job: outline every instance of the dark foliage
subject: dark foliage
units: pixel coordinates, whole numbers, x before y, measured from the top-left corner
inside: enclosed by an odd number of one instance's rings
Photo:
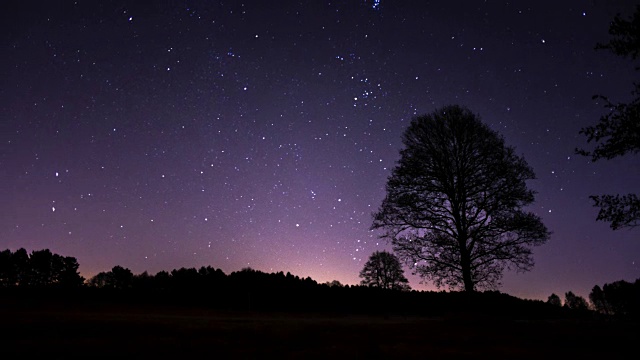
[[[596,220],[601,221],[609,222],[612,229],[615,230],[623,228],[633,228],[640,225],[640,198],[635,194],[628,194],[624,195],[594,195],[590,196],[593,202],[594,206],[600,208]]]
[[[548,297],[547,302],[547,303],[558,307],[562,306],[562,302],[560,298],[557,294],[553,293]]]
[[[51,253],[49,249],[38,250],[34,251],[29,255],[25,249],[21,248],[13,252],[8,249],[0,252],[0,287],[8,288],[13,287],[50,288],[54,287],[61,288],[76,288],[82,286],[84,282],[84,278],[78,272],[79,265],[76,259],[72,257],[66,257]]]
[[[381,288],[385,289],[406,290],[410,290],[408,283],[408,279],[404,276],[404,272],[401,264],[398,258],[393,254],[386,251],[376,251],[371,255],[358,276],[362,277],[361,285]]]
[[[585,311],[589,310],[589,305],[586,300],[582,297],[574,294],[574,293],[570,291],[565,294],[565,301],[564,306],[570,309],[581,311]]]
[[[608,97],[601,95],[595,95],[594,99],[602,100],[607,111],[595,126],[589,126],[581,129],[579,133],[585,135],[588,143],[595,142],[596,146],[593,150],[576,149],[577,153],[591,158],[594,162],[601,159],[608,160],[628,154],[637,154],[640,150],[640,83],[634,83],[634,89],[632,93],[634,99],[627,103],[617,103],[610,101]],[[596,220],[608,222],[613,230],[624,228],[632,228],[640,225],[640,200],[636,194],[628,194],[626,195],[595,195],[591,196],[594,206],[600,208]],[[619,56],[629,57],[633,60],[637,60],[640,49],[640,4],[630,19],[624,19],[618,14],[611,23],[608,33],[613,37],[608,43],[596,45],[596,49],[603,49],[608,50]]]
[[[209,267],[175,269],[169,272],[161,271],[154,275],[144,272],[135,276],[130,270],[120,266],[114,266],[111,271],[100,273],[88,280],[84,286],[67,287],[55,286],[45,286],[43,281],[14,281],[8,287],[6,278],[23,279],[25,271],[6,272],[19,264],[29,264],[30,258],[23,248],[14,254],[9,251],[0,252],[3,286],[0,290],[0,301],[15,299],[15,304],[47,304],[59,302],[72,307],[86,303],[120,304],[147,306],[175,306],[202,307],[211,309],[270,312],[313,312],[343,314],[423,315],[430,316],[461,313],[521,317],[537,316],[556,318],[572,315],[565,310],[550,306],[540,301],[524,300],[497,292],[467,293],[447,292],[423,292],[354,285],[343,285],[336,281],[320,284],[310,278],[301,278],[288,272],[266,273],[249,268],[226,274],[222,270]],[[46,258],[47,249],[37,253],[36,259]],[[40,273],[49,273],[40,267]]]
[[[610,25],[609,34],[613,37],[608,43],[602,44],[600,43],[596,45],[596,49],[604,49],[609,50],[618,56],[629,57],[633,60],[636,60],[640,54],[640,5],[637,5],[634,14],[628,19],[623,19],[620,14],[616,15]]]
[[[344,286],[340,281],[336,280],[331,280],[333,281],[328,281],[324,284],[330,287],[344,287]]]
[[[133,285],[134,274],[128,269],[124,268],[120,266],[114,266],[111,271],[107,272],[101,272],[94,276],[88,281],[88,285],[93,287],[113,289],[124,289],[131,288]]]
[[[640,278],[633,283],[622,280],[606,284],[601,288],[597,284],[592,290],[589,296],[590,300],[593,305],[595,310],[603,314],[619,316],[629,318],[640,318]]]
[[[522,209],[534,201],[534,192],[528,189],[526,181],[535,178],[535,174],[523,158],[515,154],[515,150],[505,145],[503,138],[482,122],[479,117],[466,108],[454,105],[441,108],[430,114],[414,118],[403,136],[404,149],[400,152],[401,157],[386,185],[386,196],[374,218],[372,229],[383,229],[382,237],[391,241],[395,253],[419,275],[437,285],[473,292],[476,288],[497,289],[505,268],[528,272],[533,265],[532,247],[544,244],[550,236],[539,216]]]
[[[86,282],[85,286],[78,286],[74,276],[74,286],[64,286],[56,282],[47,286],[41,281],[6,284],[6,269],[11,268],[8,254],[17,255],[17,260],[27,263],[31,259],[23,248],[15,253],[8,251],[0,252],[0,266],[3,270],[3,285],[0,289],[0,301],[8,306],[47,306],[58,303],[71,308],[92,304],[198,308],[228,311],[246,311],[280,313],[352,314],[396,316],[487,316],[499,318],[526,319],[559,319],[592,317],[599,313],[605,315],[616,315],[624,318],[637,317],[640,311],[640,279],[633,284],[622,281],[604,285],[601,291],[594,291],[590,297],[596,312],[587,310],[585,301],[568,292],[566,306],[559,306],[560,297],[552,295],[547,302],[521,299],[495,291],[473,292],[455,292],[411,291],[355,285],[343,285],[336,281],[320,284],[310,278],[301,278],[288,272],[267,273],[249,268],[226,274],[222,270],[211,267],[173,269],[169,272],[161,271],[152,276],[146,272],[136,275],[129,270],[120,266],[114,266],[111,271],[100,273]],[[36,258],[47,258],[48,250],[42,250]],[[73,257],[67,260],[77,265]],[[41,268],[40,273],[49,273]]]

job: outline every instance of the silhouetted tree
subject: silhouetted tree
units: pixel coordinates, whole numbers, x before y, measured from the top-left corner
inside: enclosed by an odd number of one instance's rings
[[[609,313],[619,316],[632,317],[636,317],[640,316],[640,278],[633,283],[622,280],[604,284],[601,290],[599,286],[595,286],[590,295],[596,309],[604,313]],[[597,305],[593,299],[596,299]]]
[[[128,269],[121,266],[114,266],[111,271],[112,275],[113,275],[114,287],[118,289],[126,289],[131,287],[133,283],[133,273]]]
[[[593,287],[593,288],[589,296],[590,301],[594,309],[595,310],[601,313],[609,315],[613,313],[612,309],[609,303],[606,298],[604,291],[597,285]]]
[[[548,297],[547,302],[548,303],[552,305],[560,307],[562,304],[560,297],[557,294],[553,293]]]
[[[383,237],[391,241],[395,253],[419,275],[440,287],[446,284],[451,288],[462,288],[467,291],[474,291],[477,287],[496,288],[505,268],[514,268],[519,271],[528,271],[534,265],[531,248],[547,242],[549,233],[539,217],[522,209],[534,201],[534,192],[526,187],[526,181],[535,178],[535,174],[523,158],[516,155],[513,148],[505,146],[503,138],[480,121],[479,117],[467,109],[455,105],[442,108],[430,114],[414,118],[403,136],[404,149],[400,153],[401,157],[386,185],[386,196],[374,218],[372,229],[384,229]]]
[[[640,152],[640,83],[634,83],[635,88],[631,94],[636,97],[629,103],[614,103],[605,96],[597,95],[593,98],[603,100],[608,113],[600,117],[599,123],[581,129],[580,134],[586,135],[587,143],[593,141],[597,144],[593,150],[576,149],[577,153],[591,158],[594,162],[601,159],[609,160],[627,154],[634,154]],[[591,195],[594,206],[600,208],[596,220],[608,222],[613,230],[624,228],[632,228],[640,225],[640,199],[637,194],[632,193],[624,195]],[[620,14],[616,15],[610,25],[609,34],[613,37],[608,43],[596,45],[596,49],[606,49],[619,56],[626,57],[636,60],[640,52],[640,5],[638,5],[635,12],[630,19],[623,19]]]
[[[330,287],[344,287],[344,286],[341,282],[337,280],[332,280],[334,281],[328,281],[324,284]]]
[[[87,285],[91,287],[100,288],[108,288],[112,287],[113,282],[112,278],[112,274],[109,272],[100,272],[95,275],[91,277],[87,280]]]
[[[128,289],[132,287],[134,282],[134,274],[128,269],[118,265],[115,265],[110,272],[101,272],[92,277],[88,282],[89,286],[101,288],[116,289]]]
[[[404,271],[398,258],[393,254],[386,251],[375,251],[369,258],[360,272],[359,277],[362,278],[361,285],[386,289],[409,290],[408,280],[404,275]]]
[[[570,291],[566,293],[565,294],[565,299],[564,306],[571,309],[576,310],[588,310],[589,306],[586,300],[581,296],[576,295]]]
[[[54,254],[53,258],[54,278],[54,286],[65,288],[77,288],[83,286],[85,279],[79,274],[79,263],[75,257],[67,256],[62,256]]]

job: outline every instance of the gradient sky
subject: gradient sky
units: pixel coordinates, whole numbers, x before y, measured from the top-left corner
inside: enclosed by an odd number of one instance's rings
[[[607,42],[609,23],[616,13],[630,14],[638,1],[311,1],[13,1],[3,2],[0,71],[0,249],[44,250],[78,258],[81,274],[87,278],[118,265],[139,273],[209,265],[229,273],[248,266],[267,272],[283,271],[322,282],[336,279],[346,284],[359,283],[358,273],[372,252],[390,247],[369,229],[372,215],[383,199],[385,182],[399,155],[401,136],[411,118],[450,104],[460,104],[475,112],[532,166],[538,178],[528,184],[538,192],[531,210],[539,215],[553,234],[546,245],[534,249],[535,268],[527,273],[506,272],[500,290],[520,298],[545,299],[553,292],[562,296],[567,290],[586,297],[594,285],[640,278],[640,230],[611,230],[606,223],[594,221],[597,213],[588,198],[589,194],[638,192],[640,165],[637,155],[593,163],[573,150],[587,145],[579,129],[596,123],[606,109],[591,98],[600,92],[620,101],[630,101],[636,63],[593,48],[597,42]],[[431,290],[436,288],[408,275],[413,289]]]

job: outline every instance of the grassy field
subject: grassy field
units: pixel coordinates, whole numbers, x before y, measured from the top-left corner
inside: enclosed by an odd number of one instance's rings
[[[438,359],[473,358],[530,359],[547,358],[616,359],[635,349],[640,333],[638,324],[599,320],[519,320],[476,316],[450,315],[439,317],[418,317],[230,312],[191,308],[100,305],[70,306],[14,306],[3,304],[0,313],[3,328],[2,343],[3,360],[33,355],[58,358],[82,357],[90,359],[101,358],[169,358],[298,359],[347,359],[405,358]]]

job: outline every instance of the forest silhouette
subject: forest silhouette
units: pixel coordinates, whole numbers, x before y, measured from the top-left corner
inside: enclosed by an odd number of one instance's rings
[[[32,251],[30,255],[22,248],[13,252],[8,249],[0,252],[0,293],[6,301],[18,299],[24,303],[51,303],[56,301],[70,303],[112,303],[119,304],[188,306],[224,310],[283,312],[303,312],[381,315],[424,316],[439,316],[449,314],[485,315],[526,319],[588,318],[599,317],[638,319],[640,314],[640,278],[632,283],[622,280],[601,286],[595,285],[589,296],[590,302],[570,291],[565,294],[564,305],[556,294],[551,294],[548,301],[522,299],[497,291],[468,292],[446,291],[423,291],[395,289],[363,285],[343,285],[338,281],[319,283],[309,277],[302,278],[289,272],[266,273],[249,267],[227,274],[220,269],[209,266],[197,268],[182,268],[150,274],[146,272],[134,275],[129,269],[116,265],[109,271],[99,273],[86,280],[78,273],[78,263],[74,257],[65,257],[52,253],[47,249]]]
[[[120,265],[85,280],[78,272],[76,258],[56,255],[45,249],[27,253],[25,249],[0,251],[0,316],[7,331],[1,340],[6,358],[40,356],[59,358],[121,358],[138,357],[289,358],[453,358],[532,359],[558,354],[583,358],[616,358],[637,350],[640,279],[632,283],[621,281],[594,287],[589,301],[568,291],[563,302],[557,294],[551,294],[548,301],[522,299],[496,291],[421,291],[362,285],[343,285],[337,280],[319,283],[309,277],[303,278],[287,272],[267,273],[249,268],[229,273],[209,266],[136,274]]]

